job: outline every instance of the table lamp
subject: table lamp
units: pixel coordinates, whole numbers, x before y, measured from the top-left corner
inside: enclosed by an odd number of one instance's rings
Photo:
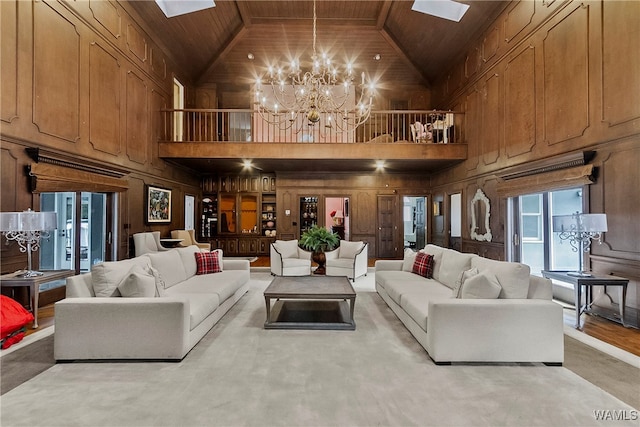
[[[606,214],[582,214],[578,212],[570,215],[553,216],[553,232],[558,232],[561,240],[568,240],[574,252],[578,252],[579,256],[579,267],[577,272],[567,272],[568,275],[580,277],[591,277],[592,275],[583,269],[583,252],[588,252],[590,248],[592,239],[594,239],[601,243],[602,233],[607,231],[607,227]]]
[[[18,244],[22,253],[27,252],[28,260],[28,267],[27,271],[20,275],[23,277],[33,277],[42,275],[43,273],[32,270],[32,251],[37,251],[40,246],[40,239],[49,237],[51,231],[57,229],[57,216],[55,212],[36,212],[29,209],[22,212],[0,212],[0,230],[7,240],[15,240]]]

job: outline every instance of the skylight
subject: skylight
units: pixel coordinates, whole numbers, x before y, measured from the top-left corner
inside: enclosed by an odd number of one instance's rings
[[[157,4],[163,12],[167,18],[173,17],[214,7],[216,6],[214,0],[155,0]]]
[[[462,18],[470,6],[451,0],[415,0],[413,5],[412,10],[446,19],[452,21],[459,22]]]

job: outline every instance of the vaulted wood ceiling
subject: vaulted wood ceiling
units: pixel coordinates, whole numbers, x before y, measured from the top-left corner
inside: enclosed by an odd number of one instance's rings
[[[412,11],[413,0],[354,1],[340,0],[317,0],[317,46],[319,51],[326,51],[337,60],[353,60],[358,70],[365,70],[383,86],[391,87],[395,84],[428,86],[437,80],[467,49],[469,45],[504,8],[508,1],[462,1],[472,5],[462,20],[458,23]],[[162,45],[169,50],[187,77],[195,84],[243,85],[255,82],[256,77],[263,74],[269,61],[286,61],[294,56],[309,59],[312,49],[312,30],[313,2],[308,0],[279,0],[273,1],[215,0],[217,7],[167,19],[154,1],[127,1],[151,28]],[[375,54],[381,54],[380,62],[373,59]],[[254,61],[247,58],[249,52],[255,56]]]

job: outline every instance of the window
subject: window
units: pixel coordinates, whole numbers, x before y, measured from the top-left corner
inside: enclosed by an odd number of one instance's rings
[[[560,190],[523,195],[511,198],[510,209],[511,210],[509,227],[512,234],[510,259],[521,262],[530,266],[532,274],[541,275],[541,270],[574,270],[578,262],[578,255],[567,242],[561,241],[556,233],[551,232],[552,216],[561,215],[567,215],[582,211],[582,188]]]

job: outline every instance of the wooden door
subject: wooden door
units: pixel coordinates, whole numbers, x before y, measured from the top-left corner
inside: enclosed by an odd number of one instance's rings
[[[417,197],[416,200],[415,227],[416,231],[416,249],[418,250],[424,248],[426,241],[426,197]]]
[[[378,231],[377,236],[377,258],[393,258],[397,256],[397,252],[398,246],[397,241],[396,211],[397,201],[397,196],[378,195],[377,212]]]

